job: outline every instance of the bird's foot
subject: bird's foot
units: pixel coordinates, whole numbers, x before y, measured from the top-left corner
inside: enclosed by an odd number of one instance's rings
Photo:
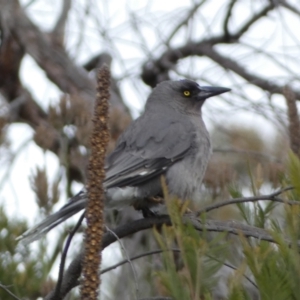
[[[147,199],[147,201],[151,203],[156,205],[158,204],[162,204],[164,202],[164,198],[159,196],[154,196]]]
[[[160,214],[156,212],[151,209],[150,207],[154,207],[164,203],[164,199],[162,197],[158,196],[155,196],[147,198],[141,203],[137,202],[138,203],[133,204],[134,209],[135,209],[142,212],[144,218],[156,217]]]
[[[145,207],[141,209],[142,213],[144,218],[148,218],[157,216],[158,214],[150,209],[151,208]]]

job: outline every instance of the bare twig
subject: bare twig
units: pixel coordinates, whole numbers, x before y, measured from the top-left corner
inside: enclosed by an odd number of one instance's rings
[[[131,257],[130,260],[126,259],[120,262],[102,270],[99,274],[103,274],[110,271],[127,263],[127,262],[131,262],[135,260],[140,258],[145,257],[152,255],[159,254],[165,251],[170,251],[179,253],[182,251],[181,250],[177,248],[172,248],[174,249],[169,249],[165,250],[159,249],[150,251]],[[215,257],[209,255],[207,256],[213,260],[220,262],[225,266],[231,269],[236,270],[238,269],[232,265],[221,261]],[[258,287],[253,280],[250,279],[249,276],[248,276],[244,274],[243,276],[256,288],[258,289]]]
[[[63,0],[63,4],[61,12],[53,29],[51,33],[53,40],[63,46],[65,30],[65,28],[68,16],[71,6],[71,0]]]
[[[165,81],[167,76],[167,71],[173,68],[174,64],[179,60],[192,55],[204,56],[212,57],[207,55],[207,51],[202,51],[203,47],[210,51],[214,45],[222,43],[228,43],[226,44],[234,43],[244,34],[245,34],[256,21],[265,16],[270,11],[274,8],[274,5],[271,3],[265,7],[255,14],[250,17],[239,29],[234,33],[228,36],[225,34],[220,35],[211,37],[197,42],[187,42],[184,46],[176,48],[170,48],[161,55],[161,57],[151,63],[147,62],[143,67],[142,78],[145,83],[153,87],[154,87],[163,77]],[[245,72],[247,71],[241,66],[236,63],[237,66]],[[261,78],[255,77],[255,79],[264,80]],[[225,60],[228,58],[223,58],[223,62]],[[280,91],[281,87],[276,90]],[[162,73],[166,74],[162,77]],[[263,81],[268,82],[267,79]]]
[[[55,299],[59,300],[60,298],[60,292],[62,281],[63,281],[64,269],[67,253],[72,240],[75,234],[81,225],[84,218],[85,212],[83,212],[76,225],[72,230],[69,235],[64,248],[61,258],[61,260],[59,268],[59,273],[57,282],[54,294]]]
[[[277,65],[283,70],[291,74],[295,79],[300,80],[300,77],[298,72],[291,69],[286,62],[281,62],[279,58],[278,60],[278,57],[274,55],[273,56],[271,52],[266,51],[265,47],[261,46],[259,47],[252,45],[248,42],[244,40],[240,41],[239,40],[239,44],[244,46],[248,48],[255,53],[260,54],[267,58],[275,64]],[[292,61],[295,58],[291,58]]]
[[[206,44],[201,47],[198,51],[200,55],[204,55],[208,57],[221,66],[225,69],[230,70],[239,75],[246,80],[256,86],[264,90],[269,92],[271,94],[277,93],[279,94],[283,94],[283,89],[284,87],[280,85],[263,78],[256,74],[252,73],[241,65],[236,61],[228,57],[226,57],[217,52],[211,45]],[[293,89],[293,93],[294,93],[296,98],[300,100],[300,90]]]
[[[232,14],[232,11],[234,6],[237,1],[238,0],[231,0],[228,6],[227,12],[224,20],[224,24],[223,27],[225,36],[229,38],[230,36],[230,34],[228,26],[230,18]]]
[[[252,15],[250,19],[246,21],[242,27],[234,34],[230,37],[233,39],[239,39],[243,34],[249,30],[252,25],[258,21],[258,20],[267,15],[267,13],[274,9],[275,7],[271,0],[270,3],[263,8],[258,12],[257,13]]]
[[[288,1],[284,0],[279,0],[281,1],[278,1],[280,5],[288,9],[297,15],[300,16],[300,9],[290,4]]]
[[[49,79],[53,82],[64,92],[72,94],[78,94],[84,96],[92,105],[95,94],[95,85],[84,70],[74,64],[74,63],[68,56],[65,50],[60,47],[55,47],[47,35],[39,30],[31,21],[24,12],[22,8],[17,0],[13,0],[9,1],[1,1],[1,6],[0,15],[1,25],[15,37],[18,42],[45,72]]]
[[[22,300],[19,298],[8,289],[8,287],[0,283],[0,288],[1,288],[5,291],[12,297],[17,300]]]
[[[176,25],[170,34],[168,38],[165,42],[165,43],[169,48],[169,45],[171,41],[176,34],[182,26],[186,25],[197,11],[197,10],[207,1],[203,0],[198,3],[195,3],[193,6],[187,13],[183,20],[181,20],[181,22]]]
[[[276,192],[275,192],[268,195],[256,196],[250,197],[234,198],[236,199],[228,200],[224,201],[210,205],[198,211],[196,215],[198,216],[202,214],[219,208],[225,206],[233,204],[262,201],[270,201],[282,203],[290,205],[300,205],[300,201],[290,201],[281,199],[277,197],[279,195],[289,190],[293,190],[293,187],[287,187]]]
[[[232,265],[221,261],[215,257],[208,255],[208,257],[216,261],[221,263],[225,266],[233,270],[237,270],[239,268],[236,268],[236,267]],[[252,284],[258,291],[258,287],[256,283],[248,276],[244,274],[243,275],[247,280],[250,284]]]
[[[205,230],[208,232],[225,232],[236,235],[242,234],[246,237],[252,237],[256,239],[276,243],[276,242],[266,230],[240,223],[236,221],[222,221],[210,220],[203,224],[198,220],[197,216],[193,213],[183,217],[183,223],[190,223],[196,230],[201,231]],[[119,239],[147,229],[149,229],[155,226],[159,228],[163,225],[171,226],[171,221],[169,215],[163,215],[149,218],[136,220],[130,223],[127,223],[118,227],[114,231],[114,235],[109,232],[104,234],[102,242],[102,250],[117,240],[116,235]],[[64,280],[61,289],[61,297],[63,297],[73,288],[78,285],[78,279],[81,273],[81,265],[83,254],[81,251],[74,259],[69,266],[65,273]],[[44,300],[54,300],[52,291]],[[291,243],[289,240],[285,239],[287,244],[290,245]]]
[[[101,271],[100,274],[103,274],[112,270],[129,262],[131,262],[137,259],[148,256],[156,254],[159,254],[165,251],[181,252],[180,249],[175,248],[173,249],[164,250],[160,249],[154,250],[143,253],[140,254],[132,257],[128,259],[126,259],[116,264],[111,266],[111,267],[106,268]]]
[[[125,254],[126,258],[126,263],[127,261],[130,265],[134,278],[135,285],[136,289],[136,298],[138,297],[139,291],[138,280],[136,271],[131,261],[131,259],[128,254],[123,244],[117,235],[110,229],[106,226],[107,231],[114,235],[119,243],[124,254]],[[102,273],[103,272],[99,273],[102,274]]]

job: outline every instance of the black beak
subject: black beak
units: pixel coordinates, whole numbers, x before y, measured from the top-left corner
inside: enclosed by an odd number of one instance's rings
[[[200,89],[200,93],[199,91],[198,96],[199,100],[204,100],[210,97],[211,97],[227,92],[231,90],[232,89],[221,87],[201,86]]]

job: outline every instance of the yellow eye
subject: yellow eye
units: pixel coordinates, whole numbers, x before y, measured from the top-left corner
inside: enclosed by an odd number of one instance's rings
[[[183,92],[184,96],[189,97],[191,95],[190,91],[186,90]]]

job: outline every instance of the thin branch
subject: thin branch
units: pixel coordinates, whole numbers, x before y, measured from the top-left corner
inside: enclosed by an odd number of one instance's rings
[[[299,8],[293,6],[285,0],[281,0],[280,2],[279,0],[279,4],[284,7],[288,9],[297,15],[300,16],[300,9],[297,9]]]
[[[5,291],[12,297],[17,300],[22,300],[19,298],[8,289],[8,287],[0,283],[0,288],[1,288]]]
[[[55,299],[63,299],[61,298],[60,297],[60,291],[63,279],[64,269],[67,253],[72,240],[75,234],[81,225],[84,218],[85,213],[84,211],[75,226],[70,233],[67,240],[63,251],[59,268],[59,273],[57,282],[54,294]]]
[[[261,77],[256,74],[254,74],[249,71],[233,59],[224,56],[219,53],[210,45],[206,44],[207,45],[202,45],[202,47],[198,49],[198,55],[204,55],[208,57],[225,69],[230,70],[237,74],[243,78],[250,83],[272,94],[278,93],[279,94],[283,94],[284,86],[275,83]],[[300,99],[300,90],[292,90],[297,99]]]
[[[233,204],[262,201],[270,201],[282,203],[290,205],[300,205],[300,201],[290,201],[279,198],[277,196],[285,192],[293,189],[293,187],[287,187],[276,192],[275,192],[268,195],[257,196],[249,197],[237,198],[230,200],[223,201],[219,203],[216,203],[212,205],[210,205],[200,210],[195,215],[199,216],[203,213],[205,213],[219,208],[225,206]]]
[[[179,253],[182,251],[180,249],[174,248],[175,249],[161,250],[161,249],[149,251],[135,256],[130,258],[130,261],[133,261],[140,258],[156,254],[159,254],[165,251],[171,251]],[[110,267],[104,269],[99,273],[102,274],[103,274],[112,270],[127,263],[128,261],[129,260],[124,260]],[[236,270],[238,269],[232,265],[221,261],[215,257],[208,255],[208,257],[216,261],[220,262],[225,266],[231,269]],[[256,288],[258,289],[258,287],[252,279],[248,276],[244,274],[243,276]]]
[[[71,8],[71,5],[72,1],[70,0],[63,0],[63,4],[61,12],[53,29],[51,33],[52,38],[54,42],[63,47],[64,42],[65,30],[67,20],[69,12]]]
[[[185,222],[190,222],[195,229],[199,231],[205,230],[208,232],[225,232],[236,235],[240,235],[241,234],[248,238],[248,237],[252,237],[259,240],[262,240],[276,244],[276,241],[272,237],[266,230],[248,225],[242,224],[235,221],[222,221],[210,220],[203,224],[199,221],[197,217],[193,214],[190,218],[185,217]],[[290,241],[286,240],[287,244],[291,245]],[[299,245],[300,248],[300,242]]]
[[[229,38],[230,36],[229,28],[228,27],[230,18],[232,14],[232,10],[233,10],[235,3],[236,5],[237,0],[231,0],[231,2],[229,3],[226,15],[224,21],[223,30],[224,28],[224,35]]]
[[[95,83],[89,78],[87,73],[81,68],[75,65],[73,61],[70,59],[65,50],[60,47],[55,47],[48,35],[40,31],[27,16],[17,0],[3,1],[1,0],[0,18],[2,26],[15,37],[18,42],[45,72],[48,78],[64,92],[72,94],[79,94],[85,97],[92,105],[95,94]]]
[[[239,44],[248,48],[252,51],[254,51],[254,53],[261,54],[276,64],[283,70],[291,74],[295,79],[300,80],[300,78],[299,73],[298,73],[290,68],[286,62],[281,62],[280,59],[271,52],[267,52],[265,49],[264,45],[261,45],[260,48],[259,48],[248,43],[244,40],[243,41],[239,41]],[[294,60],[294,57],[291,57],[290,60]],[[285,58],[287,58],[287,54],[285,54]]]
[[[256,239],[270,242],[276,244],[276,242],[266,230],[240,223],[236,221],[222,221],[210,220],[203,224],[194,213],[183,216],[183,221],[185,224],[190,223],[197,231],[216,232],[225,232],[239,236],[241,233],[246,237],[252,237]],[[102,250],[117,240],[116,235],[120,239],[138,232],[155,227],[159,228],[163,225],[172,226],[169,215],[162,215],[149,218],[136,220],[132,222],[121,225],[114,230],[114,235],[109,232],[104,234],[102,242]],[[78,279],[81,274],[81,266],[83,254],[81,252],[73,259],[65,273],[65,274],[61,289],[61,297],[63,297],[73,288],[78,285]],[[54,300],[53,291],[46,296],[45,300]],[[288,239],[284,239],[289,246],[291,243]],[[300,249],[300,242],[299,247]]]
[[[165,250],[159,249],[146,252],[140,254],[132,257],[128,259],[126,259],[116,264],[104,269],[99,273],[102,274],[103,274],[112,270],[127,263],[127,262],[131,262],[137,259],[148,256],[156,254],[159,254],[165,251],[171,251],[180,253],[182,251],[179,249],[175,248],[173,249],[169,249]]]
[[[136,289],[136,298],[137,298],[139,293],[139,289],[137,275],[136,271],[131,261],[131,259],[126,250],[126,249],[121,241],[121,239],[110,229],[106,226],[105,226],[108,232],[109,232],[115,236],[120,245],[122,250],[126,257],[126,259],[125,261],[129,263],[134,277],[134,281]],[[99,273],[102,274],[102,273],[103,272]]]
[[[197,42],[187,42],[184,46],[176,48],[170,48],[161,55],[161,57],[154,61],[149,62],[149,60],[144,64],[141,77],[145,83],[153,87],[162,79],[166,80],[167,72],[168,71],[173,68],[175,63],[180,59],[190,56],[195,55],[202,56],[207,54],[201,51],[203,47],[207,46],[210,50],[215,45],[224,43],[227,44],[235,43],[239,38],[249,30],[251,26],[275,7],[272,3],[265,7],[257,13],[251,16],[251,18],[245,22],[237,32],[229,36],[229,37],[224,34],[216,36],[211,37]],[[164,76],[161,74],[164,73]]]
[[[137,14],[133,11],[131,11],[130,13],[129,11],[130,23],[132,28],[137,37],[140,42],[140,47],[141,49],[151,61],[152,58],[152,52],[148,46],[147,40],[144,36],[141,29],[141,22],[138,18]]]
[[[9,122],[25,122],[34,128],[44,121],[46,118],[46,114],[36,101],[34,101],[33,97],[29,91],[22,86],[19,76],[21,63],[25,53],[23,47],[18,42],[14,36],[6,34],[1,41],[0,54],[0,92],[9,104]],[[2,25],[0,19],[0,27]],[[7,30],[4,27],[3,31]],[[0,12],[0,17],[1,15],[1,7]]]
[[[200,1],[202,2],[196,3],[195,3],[193,7],[189,10],[187,14],[183,20],[181,20],[181,22],[176,25],[170,34],[168,38],[165,42],[165,43],[168,47],[172,39],[181,27],[187,24],[200,7],[207,1],[205,0]]]
[[[171,251],[179,253],[181,252],[181,250],[177,248],[172,248],[174,249],[169,249],[165,250],[159,249],[150,251],[131,257],[130,260],[124,260],[116,264],[104,269],[99,273],[102,274],[103,274],[110,271],[127,263],[127,262],[131,262],[135,260],[140,258],[145,257],[152,255],[159,254],[165,251]],[[223,264],[225,266],[231,269],[236,270],[238,269],[232,265],[221,261],[215,257],[208,255],[208,257]],[[249,276],[248,276],[244,274],[243,276],[255,287],[258,289],[258,287],[253,280],[250,279]]]
[[[206,255],[210,258],[216,261],[221,263],[225,266],[229,268],[234,270],[238,270],[238,268],[236,268],[236,267],[232,265],[221,261],[215,257],[208,255]],[[243,275],[249,282],[250,283],[258,290],[259,289],[255,282],[248,276],[244,274]]]
[[[252,25],[258,21],[258,20],[267,15],[268,12],[275,8],[274,4],[270,0],[270,4],[263,8],[262,10],[255,14],[253,14],[249,20],[245,22],[245,23],[236,33],[231,36],[231,38],[235,39],[239,39],[243,34],[249,30]]]

